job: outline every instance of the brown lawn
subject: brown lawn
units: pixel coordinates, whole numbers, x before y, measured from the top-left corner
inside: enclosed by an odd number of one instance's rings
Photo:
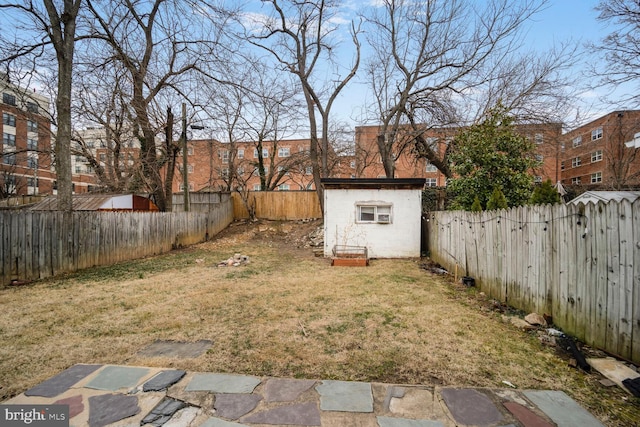
[[[420,268],[421,260],[375,260],[366,268],[331,267],[326,259],[314,257],[311,249],[302,247],[306,237],[319,223],[262,223],[252,225],[234,224],[213,241],[157,257],[89,270],[0,291],[0,400],[4,400],[27,389],[77,363],[96,363],[172,367],[198,371],[227,372],[266,376],[501,388],[507,380],[522,389],[562,389],[610,426],[634,425],[640,423],[640,403],[618,388],[603,388],[597,375],[585,374],[571,367],[554,349],[541,345],[535,332],[524,333],[501,321],[500,314],[488,309],[486,298],[474,290],[467,290],[446,277],[436,276]],[[147,358],[136,353],[157,339],[186,341],[213,340],[213,349],[196,359]],[[215,264],[237,253],[249,255],[250,265],[218,269]]]

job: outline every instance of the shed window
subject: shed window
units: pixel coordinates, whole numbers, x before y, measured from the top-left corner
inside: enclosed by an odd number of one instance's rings
[[[391,223],[391,205],[381,205],[367,204],[357,205],[358,211],[358,222],[381,223]]]

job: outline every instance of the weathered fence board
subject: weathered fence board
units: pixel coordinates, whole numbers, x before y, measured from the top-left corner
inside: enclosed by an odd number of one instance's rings
[[[0,286],[8,284],[12,280],[34,280],[99,265],[106,265],[121,261],[167,252],[173,247],[197,243],[212,237],[233,221],[233,207],[230,197],[222,202],[209,207],[207,211],[171,213],[145,212],[75,212],[71,213],[5,210],[0,212]]]
[[[475,278],[478,285],[488,295],[523,310],[542,312],[553,316],[554,323],[567,332],[590,344],[636,362],[640,362],[640,200],[633,203],[626,201],[583,205],[531,206],[483,213],[459,212],[436,212],[429,214],[428,247],[432,258],[451,271],[455,269]]]

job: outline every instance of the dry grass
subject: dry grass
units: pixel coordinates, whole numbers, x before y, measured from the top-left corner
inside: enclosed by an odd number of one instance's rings
[[[595,377],[572,369],[550,349],[540,345],[534,334],[523,333],[502,322],[498,314],[482,309],[482,296],[419,269],[419,260],[376,260],[367,268],[332,268],[326,259],[312,257],[311,249],[295,249],[295,239],[318,224],[311,224],[295,230],[286,224],[258,233],[257,227],[233,226],[216,240],[167,255],[85,271],[20,287],[0,290],[0,401],[13,396],[77,363],[101,363],[177,367],[189,370],[238,373],[282,377],[375,381],[394,383],[490,387],[501,388],[505,379],[521,388],[562,389],[612,427],[640,423],[638,402],[616,388],[602,388]],[[213,340],[214,346],[207,354],[195,359],[146,358],[135,353],[157,339],[193,341],[201,339]],[[216,268],[215,263],[239,252],[251,256],[250,265],[234,268]]]

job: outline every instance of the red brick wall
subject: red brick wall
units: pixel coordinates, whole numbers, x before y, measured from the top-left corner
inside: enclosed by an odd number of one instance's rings
[[[635,133],[640,132],[640,111],[617,111],[608,114],[573,130],[563,135],[564,149],[561,154],[561,159],[564,163],[564,169],[562,173],[562,183],[568,185],[574,184],[574,179],[580,179],[580,185],[593,185],[605,189],[620,189],[640,186],[640,176],[632,176],[640,174],[640,149],[625,148],[624,143],[633,139]],[[601,174],[601,182],[592,182],[592,175],[595,180],[597,172]],[[574,166],[573,159],[580,158],[580,166]],[[575,148],[573,140],[580,137],[580,142]],[[596,154],[601,152],[600,161]],[[594,131],[596,139],[591,138]],[[595,131],[601,129],[601,134]]]

